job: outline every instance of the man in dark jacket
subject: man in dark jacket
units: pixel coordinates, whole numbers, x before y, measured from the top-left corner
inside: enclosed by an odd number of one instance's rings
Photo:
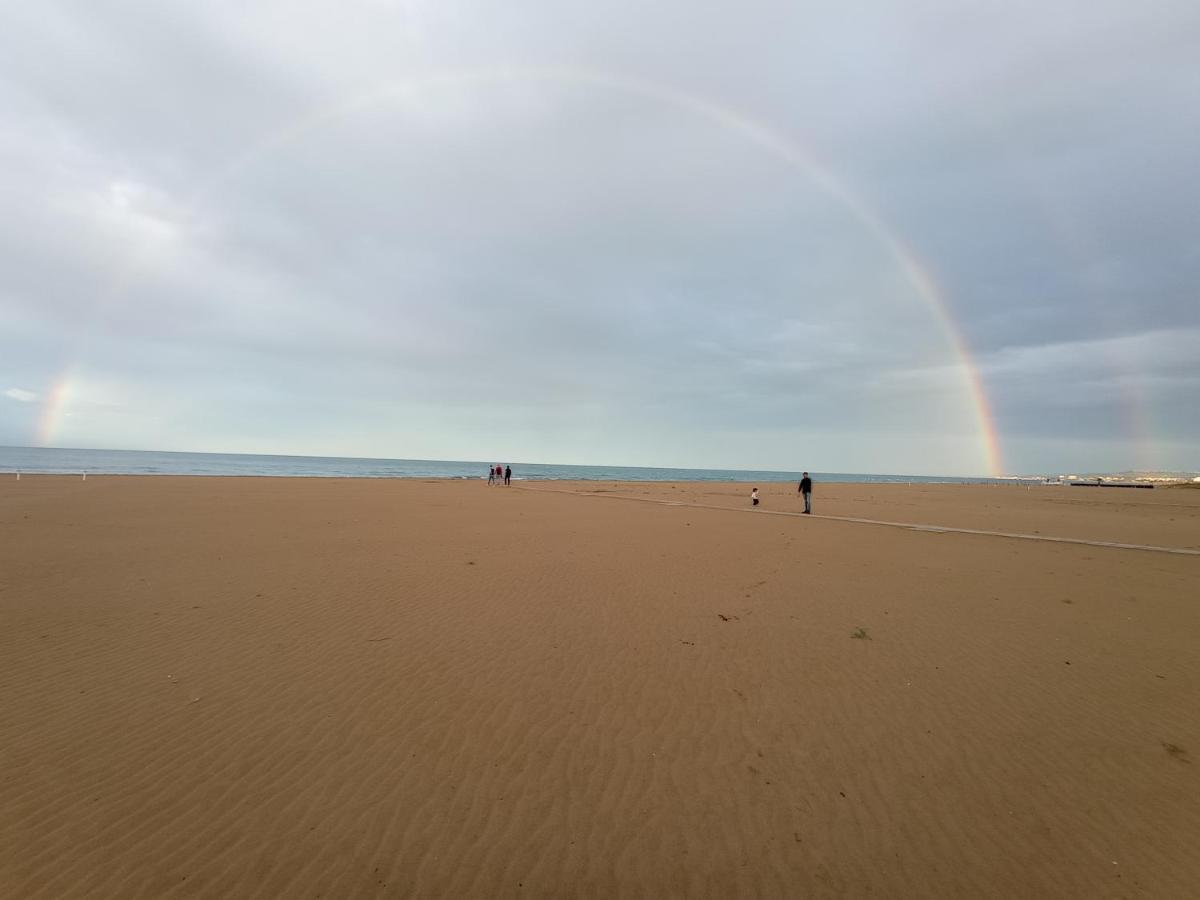
[[[799,493],[802,494],[804,502],[804,514],[811,514],[812,481],[807,472],[803,472],[799,487]]]

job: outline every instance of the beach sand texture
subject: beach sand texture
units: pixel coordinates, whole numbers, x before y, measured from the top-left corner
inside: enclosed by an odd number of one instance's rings
[[[313,479],[27,476],[0,480],[0,896],[17,898],[260,897],[1196,897],[1200,874],[1200,557],[747,513],[749,485],[521,484]],[[817,484],[816,513],[1200,549],[1200,491]],[[795,485],[761,485],[764,511],[798,511]]]

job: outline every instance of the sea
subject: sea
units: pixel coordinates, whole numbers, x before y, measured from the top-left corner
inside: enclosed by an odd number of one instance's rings
[[[0,447],[0,473],[118,475],[260,476],[291,477],[457,479],[487,479],[488,461],[425,460],[87,449]],[[799,481],[800,471],[669,468],[528,463],[501,460],[512,467],[514,480],[640,481],[781,482]],[[1010,483],[1011,479],[891,474],[811,472],[812,477],[819,482],[874,483]]]

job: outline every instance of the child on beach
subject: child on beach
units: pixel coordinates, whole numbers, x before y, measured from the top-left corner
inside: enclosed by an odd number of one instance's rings
[[[752,506],[758,507],[759,503],[758,490],[756,486],[751,493]]]

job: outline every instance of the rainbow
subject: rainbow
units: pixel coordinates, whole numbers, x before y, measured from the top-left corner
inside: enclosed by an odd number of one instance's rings
[[[974,411],[981,463],[990,475],[1003,473],[1003,460],[995,420],[982,380],[968,344],[932,271],[886,222],[882,216],[809,151],[770,126],[736,110],[672,86],[598,70],[571,67],[507,66],[503,67],[443,70],[417,78],[392,80],[295,119],[258,141],[199,185],[188,206],[195,209],[223,183],[277,151],[342,118],[387,103],[400,102],[439,86],[470,86],[508,82],[543,82],[600,88],[626,94],[687,112],[742,138],[803,175],[840,204],[886,250],[917,295],[928,308],[957,358]],[[57,433],[69,393],[70,378],[65,374],[56,383],[42,413],[39,435],[44,442]]]
[[[75,379],[75,366],[70,366],[58,376],[43,400],[37,427],[37,445],[43,447],[54,446],[59,435],[64,417],[70,413],[68,409]]]
[[[1095,274],[1095,261],[1103,257],[1080,222],[1069,213],[1011,145],[1010,134],[1000,128],[990,119],[978,115],[975,125],[989,132],[998,144],[1009,145],[1010,174],[1039,213],[1042,221],[1053,236],[1058,251],[1071,262],[1071,271],[1079,274],[1083,285],[1088,291],[1103,292],[1106,286],[1103,279]],[[1101,344],[1100,353],[1106,356],[1111,371],[1127,373],[1127,377],[1118,381],[1113,412],[1120,417],[1120,432],[1133,438],[1134,468],[1143,471],[1154,471],[1169,467],[1160,454],[1161,444],[1155,439],[1156,429],[1153,400],[1147,389],[1137,384],[1136,374],[1145,367],[1126,344]],[[1114,333],[1124,333],[1123,324],[1114,322]],[[1102,304],[1097,314],[1105,315]]]

